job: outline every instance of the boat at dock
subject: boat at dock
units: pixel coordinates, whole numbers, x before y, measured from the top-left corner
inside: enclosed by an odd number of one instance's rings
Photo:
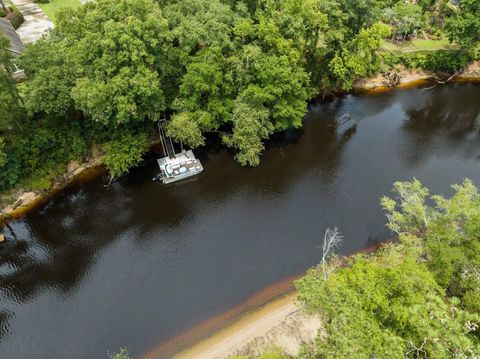
[[[156,159],[160,168],[160,172],[157,176],[158,180],[161,180],[164,184],[168,184],[183,180],[199,174],[203,171],[203,167],[200,161],[196,159],[192,151],[190,150],[175,154],[174,158],[167,157]]]
[[[175,149],[171,137],[166,136],[164,129],[166,121],[165,118],[158,123],[160,140],[165,157],[156,159],[160,169],[160,173],[153,179],[161,181],[165,184],[169,184],[187,179],[197,175],[203,172],[203,167],[200,161],[195,156],[192,150],[184,150],[181,143],[182,148],[180,153],[175,153]]]

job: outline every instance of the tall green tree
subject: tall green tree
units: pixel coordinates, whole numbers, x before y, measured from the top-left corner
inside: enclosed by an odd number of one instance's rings
[[[474,49],[480,44],[480,2],[476,0],[461,0],[459,3],[459,8],[452,17],[446,20],[446,29],[451,41],[454,41],[466,49]]]
[[[71,93],[76,81],[75,70],[75,65],[70,56],[70,53],[65,43],[54,34],[52,39],[41,39],[28,47],[26,51],[20,60],[20,64],[29,78],[25,85],[25,105],[31,115],[48,116],[56,118],[64,118],[71,113],[75,106]]]
[[[377,52],[381,39],[390,34],[390,30],[384,23],[378,23],[367,29],[362,29],[357,36],[350,41],[344,44],[343,48],[336,54],[329,64],[329,70],[335,79],[337,86],[341,86],[342,89],[347,90],[351,89],[355,80],[361,77],[367,77],[377,70],[379,65],[379,58]]]
[[[320,312],[325,321],[324,330],[318,338],[313,349],[304,353],[302,358],[337,358],[341,357],[362,358],[472,358],[480,353],[480,274],[480,194],[471,181],[467,180],[462,184],[453,186],[454,193],[450,198],[429,195],[429,191],[418,181],[394,183],[394,198],[384,197],[382,203],[387,215],[389,228],[399,235],[399,243],[387,245],[372,255],[359,254],[341,261],[331,261],[328,276],[320,265],[313,269],[302,279],[296,283],[300,301],[309,312]]]
[[[422,252],[429,268],[433,272],[438,283],[446,289],[448,293],[461,299],[463,307],[480,314],[480,221],[480,195],[477,189],[471,181],[466,180],[462,185],[453,185],[454,195],[448,199],[441,196],[429,196],[428,190],[422,186],[420,182],[416,180],[412,182],[399,182],[394,185],[395,198],[385,197],[382,201],[382,205],[387,214],[389,228],[399,235],[405,242],[422,244]],[[429,206],[428,201],[432,201],[435,206]]]
[[[74,65],[76,80],[71,92],[76,107],[94,120],[105,124],[114,125],[143,121],[147,118],[154,120],[158,118],[158,114],[166,109],[166,101],[163,89],[163,82],[167,83],[169,76],[169,64],[165,60],[168,56],[171,39],[167,23],[158,5],[152,0],[129,1],[125,0],[100,0],[73,10],[58,13],[58,32]]]

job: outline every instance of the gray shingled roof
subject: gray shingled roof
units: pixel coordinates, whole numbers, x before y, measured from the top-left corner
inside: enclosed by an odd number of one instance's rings
[[[25,46],[13,27],[8,19],[2,18],[0,16],[0,33],[8,39],[10,40],[10,45],[8,49],[15,54],[18,55],[25,50]]]

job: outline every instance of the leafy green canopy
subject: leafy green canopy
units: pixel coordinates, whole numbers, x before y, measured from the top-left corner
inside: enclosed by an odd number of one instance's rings
[[[114,125],[138,121],[143,121],[147,118],[155,119],[157,114],[166,108],[165,98],[161,84],[166,75],[165,70],[165,60],[170,40],[167,24],[160,9],[156,3],[150,0],[138,0],[134,1],[120,0],[114,1],[108,0],[81,7],[74,11],[61,12],[58,17],[58,32],[66,49],[66,55],[70,60],[75,72],[75,83],[71,91],[72,97],[77,107],[94,120],[106,124]]]
[[[376,65],[375,51],[380,37],[386,34],[385,26],[373,25],[381,13],[382,2],[374,0],[353,1],[299,0],[276,1],[270,0],[246,1],[194,0],[169,1],[137,0],[100,0],[74,10],[66,10],[58,14],[58,25],[51,37],[30,47],[22,62],[29,76],[25,91],[25,105],[31,117],[66,118],[74,115],[84,121],[93,121],[104,126],[134,131],[150,121],[158,118],[161,112],[174,113],[167,131],[173,138],[195,147],[204,143],[203,132],[220,132],[225,144],[238,150],[237,158],[243,165],[257,165],[264,146],[263,142],[274,132],[301,125],[307,102],[321,87],[327,91],[337,87],[350,88],[356,77],[370,74]],[[110,139],[116,131],[102,130]]]
[[[451,41],[454,41],[463,47],[469,49],[473,49],[479,46],[480,40],[480,2],[477,0],[461,0],[459,9],[453,17],[446,20],[446,29],[449,35]]]
[[[325,279],[320,267],[311,270],[306,277],[296,282],[300,300],[309,311],[323,313],[326,334],[319,336],[314,349],[305,351],[304,358],[337,358],[341,357],[358,358],[472,358],[480,352],[480,221],[480,195],[472,182],[467,180],[461,185],[452,186],[456,193],[449,199],[439,196],[429,196],[428,191],[416,180],[412,182],[399,182],[394,185],[395,198],[382,198],[382,204],[387,214],[389,228],[399,235],[401,243],[387,245],[373,256],[357,255],[349,259],[345,263],[333,262],[331,274]]]

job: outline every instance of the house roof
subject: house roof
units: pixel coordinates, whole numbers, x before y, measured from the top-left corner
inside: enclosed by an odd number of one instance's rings
[[[8,19],[0,17],[0,33],[8,39],[10,40],[10,46],[7,48],[16,55],[20,54],[26,49],[25,46],[13,27]]]

